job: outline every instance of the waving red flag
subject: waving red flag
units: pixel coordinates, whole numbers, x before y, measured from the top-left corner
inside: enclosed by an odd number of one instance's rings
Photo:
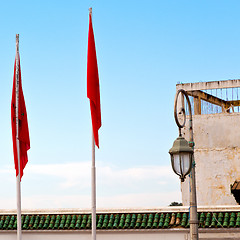
[[[18,54],[19,74],[19,91],[18,112],[18,120],[19,118],[18,131],[19,148],[20,154],[20,179],[22,178],[23,174],[23,170],[25,167],[28,161],[27,151],[30,149],[30,143],[28,126],[27,115],[22,87],[21,77],[20,60],[19,56]],[[13,146],[14,160],[16,172],[17,177],[19,173],[18,164],[17,139],[16,113],[16,58],[15,60],[14,68],[13,87],[12,93],[11,110],[12,130]]]
[[[101,115],[100,98],[99,79],[98,74],[98,70],[96,53],[94,35],[93,31],[91,13],[89,15],[89,26],[88,45],[87,66],[87,97],[88,97],[90,101],[90,105],[92,121],[92,125],[95,142],[96,145],[99,149],[99,144],[98,131],[101,126]]]

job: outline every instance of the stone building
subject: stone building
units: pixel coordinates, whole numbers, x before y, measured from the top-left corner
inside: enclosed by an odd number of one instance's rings
[[[185,89],[190,97],[193,114],[193,127],[195,147],[196,176],[197,196],[197,202],[199,206],[206,205],[235,205],[239,203],[240,179],[240,102],[240,80],[229,80],[225,81],[201,82],[195,83],[177,84],[176,89]],[[189,205],[189,176],[181,186],[183,205]],[[185,139],[189,139],[187,125],[184,131]]]

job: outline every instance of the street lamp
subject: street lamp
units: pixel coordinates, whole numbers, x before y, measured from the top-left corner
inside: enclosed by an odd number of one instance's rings
[[[181,136],[180,136],[174,141],[173,146],[169,151],[169,153],[171,156],[171,162],[173,170],[180,178],[182,183],[183,182],[184,182],[186,176],[190,173],[192,166],[192,162],[193,150],[189,145],[189,144],[186,139]]]
[[[182,89],[179,89],[175,97],[174,110],[174,115],[176,123],[179,129],[179,137],[174,141],[173,146],[169,151],[171,158],[171,162],[173,170],[180,178],[183,183],[185,178],[190,172],[190,222],[189,220],[190,226],[190,240],[198,240],[198,223],[197,210],[196,187],[195,172],[194,149],[193,133],[192,122],[192,117],[191,104],[188,95],[186,91]],[[182,137],[181,129],[185,126],[186,120],[186,116],[185,107],[183,103],[179,110],[177,104],[178,99],[180,92],[182,95],[182,100],[186,98],[188,106],[189,114],[189,123],[190,139],[189,143],[185,138]],[[178,118],[178,114],[182,114],[183,118],[183,122],[181,124]]]

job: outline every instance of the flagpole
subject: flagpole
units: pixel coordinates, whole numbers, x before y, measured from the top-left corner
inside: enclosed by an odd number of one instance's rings
[[[96,175],[95,158],[95,144],[94,135],[92,131],[92,240],[96,240]]]
[[[21,191],[20,172],[20,146],[18,137],[19,135],[19,122],[18,118],[19,98],[19,34],[16,34],[16,74],[15,79],[16,103],[16,143],[17,147],[18,167],[18,175],[16,179],[17,200],[17,240],[22,240],[21,218]]]
[[[90,101],[90,105],[92,121],[92,158],[91,181],[92,203],[92,240],[96,240],[96,177],[95,156],[95,145],[99,148],[98,131],[101,126],[101,120],[100,97],[99,82],[98,73],[97,60],[96,53],[92,23],[92,8],[89,8],[89,27],[88,44],[87,67],[87,96]]]
[[[92,182],[92,216],[92,240],[96,240],[96,175],[95,158],[95,144],[94,133],[92,130],[92,172],[91,176]],[[92,18],[92,8],[89,8],[89,13]]]

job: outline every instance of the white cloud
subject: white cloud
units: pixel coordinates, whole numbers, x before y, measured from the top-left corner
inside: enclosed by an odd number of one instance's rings
[[[178,177],[172,171],[171,166],[143,166],[123,169],[119,169],[114,166],[107,166],[102,163],[98,162],[97,173],[97,206],[101,208],[146,207],[168,206],[173,201],[181,201],[181,196]],[[22,204],[23,208],[90,208],[91,200],[90,192],[91,186],[91,162],[79,162],[81,163],[46,164],[33,165],[28,163],[24,173],[24,193],[22,196]],[[5,184],[6,192],[0,199],[0,208],[15,208],[16,204],[14,193],[15,189],[13,177],[15,170],[7,166],[0,170],[0,182],[4,177],[4,182],[12,179],[11,187],[13,192],[12,194],[7,194],[7,187],[11,184]]]
[[[84,188],[89,187],[90,171],[91,167],[90,162],[82,162],[78,163],[72,163],[54,164],[30,165],[26,168],[25,173],[27,175],[42,175],[40,176],[45,177],[49,176],[54,177],[54,176],[60,178],[60,184],[63,189],[66,188],[72,187],[77,185],[81,185],[81,188]]]
[[[127,185],[136,183],[153,181],[161,185],[168,184],[170,180],[173,181],[179,181],[175,174],[174,175],[170,166],[145,166],[141,167],[124,169],[122,170],[115,167],[104,166],[102,162],[97,169],[97,177],[98,181],[107,186],[111,186],[120,184],[123,185]],[[60,185],[63,189],[78,186],[81,188],[86,188],[91,186],[91,162],[80,162],[78,163],[49,164],[37,165],[29,165],[25,171],[25,175],[32,176],[30,175],[55,176],[60,178]]]
[[[181,195],[179,191],[172,191],[174,192],[162,193],[156,193],[126,194],[104,197],[103,196],[97,197],[97,208],[124,208],[157,207],[161,207],[168,206],[171,202],[176,201],[181,201]],[[91,209],[91,197],[87,195],[76,195],[62,196],[46,194],[47,195],[38,195],[26,197],[22,196],[22,209],[28,209],[51,208],[84,208]],[[0,205],[7,209],[12,209],[16,208],[16,202],[14,198],[3,198]]]

